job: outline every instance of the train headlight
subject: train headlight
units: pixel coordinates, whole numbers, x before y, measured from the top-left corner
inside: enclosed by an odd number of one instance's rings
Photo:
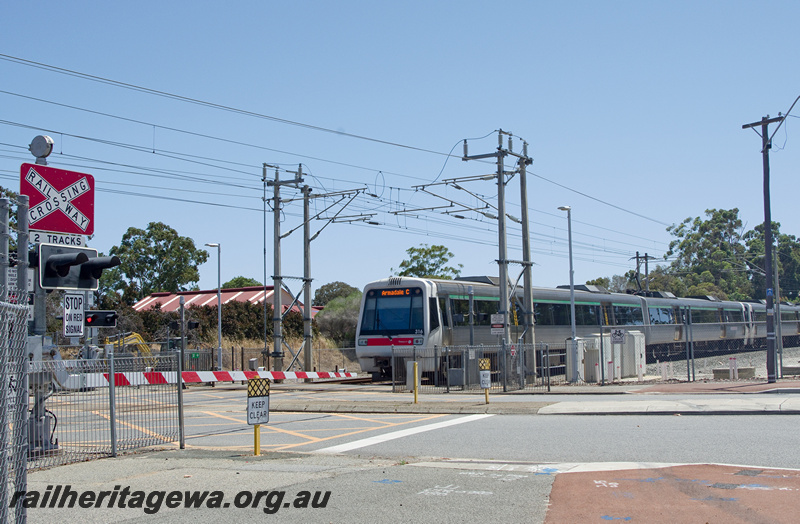
[[[413,344],[416,345],[422,345],[424,341],[424,339],[422,338],[414,338],[413,340]]]
[[[367,346],[368,344],[367,339],[366,339],[363,338],[358,340],[358,345],[361,346]]]

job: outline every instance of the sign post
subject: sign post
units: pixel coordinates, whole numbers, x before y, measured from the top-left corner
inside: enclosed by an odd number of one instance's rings
[[[489,405],[489,398],[488,393],[491,386],[490,358],[479,358],[479,364],[480,386],[484,390],[485,394],[485,403]]]
[[[248,424],[254,426],[254,456],[260,456],[260,425],[268,423],[269,417],[269,399],[270,383],[269,379],[263,378],[253,378],[248,381],[248,393],[247,416]]]

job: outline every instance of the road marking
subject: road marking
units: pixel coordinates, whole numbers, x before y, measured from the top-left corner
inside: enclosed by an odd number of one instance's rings
[[[416,434],[482,419],[487,417],[494,416],[491,414],[476,414],[450,420],[402,430],[363,439],[348,443],[317,450],[315,453],[326,454],[335,454],[353,450]]]

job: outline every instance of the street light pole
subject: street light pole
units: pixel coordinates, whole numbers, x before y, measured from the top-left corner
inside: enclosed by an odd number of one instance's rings
[[[557,209],[567,212],[568,226],[569,261],[570,279],[570,307],[571,329],[571,350],[572,364],[570,368],[571,377],[568,378],[570,382],[578,382],[578,351],[576,335],[576,324],[575,305],[574,282],[573,255],[571,224],[571,206],[561,206]]]
[[[218,336],[217,359],[217,370],[221,372],[222,368],[221,326],[222,322],[221,309],[221,243],[207,243],[206,246],[211,247],[216,247],[218,251],[218,282],[217,295],[218,317],[218,324],[217,328]]]

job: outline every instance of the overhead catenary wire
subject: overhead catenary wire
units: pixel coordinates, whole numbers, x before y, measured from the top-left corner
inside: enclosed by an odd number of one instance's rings
[[[185,161],[191,161],[187,158],[192,156],[198,159],[199,155],[190,155],[174,151],[171,151],[163,156],[176,160]],[[194,162],[198,165],[201,165],[231,172],[239,172],[248,176],[249,173],[210,163],[212,159],[206,158],[210,162]],[[134,146],[127,144],[132,149],[145,153],[146,152],[151,154],[156,148],[149,146]],[[138,196],[142,196],[148,198],[160,198],[169,200],[173,197],[166,197],[162,195],[155,197],[151,195],[143,193],[126,192],[125,195]],[[98,140],[98,143],[115,147],[124,147],[127,145],[121,143],[109,141]],[[206,183],[213,183],[218,184],[222,183],[228,186],[233,185],[229,182],[223,182],[217,181],[213,180],[196,180],[197,182]],[[433,224],[437,222],[430,217],[422,217],[421,219],[428,223]],[[174,199],[177,201],[185,201],[202,204],[206,204],[208,202],[194,201],[187,199]],[[252,190],[254,186],[248,186],[243,184],[239,188],[247,190]],[[402,201],[398,200],[392,204],[398,207],[402,205]],[[213,158],[213,162],[228,163],[227,161]],[[94,161],[91,159],[74,156],[74,158],[79,158],[85,161]],[[153,169],[154,172],[159,172],[165,174],[169,172],[165,170],[157,170]],[[458,225],[453,225],[452,221],[447,223],[448,227],[458,227]],[[381,170],[380,173],[393,174],[389,171]],[[135,166],[128,165],[133,169],[141,169]],[[56,133],[64,135],[62,131],[53,131]],[[534,175],[540,178],[547,180],[546,178],[539,175]],[[166,190],[180,190],[178,189],[163,188]],[[181,176],[172,173],[168,176]],[[430,234],[430,231],[426,229],[425,234]],[[565,186],[561,185],[566,189],[571,190]],[[447,234],[442,237],[447,239]],[[323,179],[326,177],[314,177]],[[402,189],[397,188],[399,193]],[[65,154],[65,158],[70,156]],[[241,208],[245,210],[250,208]],[[474,240],[472,237],[468,240]]]
[[[8,55],[0,54],[0,60],[5,60],[76,77],[159,96],[253,117],[266,119],[289,125],[295,125],[301,127],[374,142],[397,147],[444,156],[448,159],[453,151],[445,153],[370,137],[340,131],[271,116],[251,111],[245,110],[157,90],[101,77]],[[531,172],[532,175],[564,189],[609,206],[626,213],[667,226],[670,225],[661,221],[605,201],[549,179],[541,175]]]

